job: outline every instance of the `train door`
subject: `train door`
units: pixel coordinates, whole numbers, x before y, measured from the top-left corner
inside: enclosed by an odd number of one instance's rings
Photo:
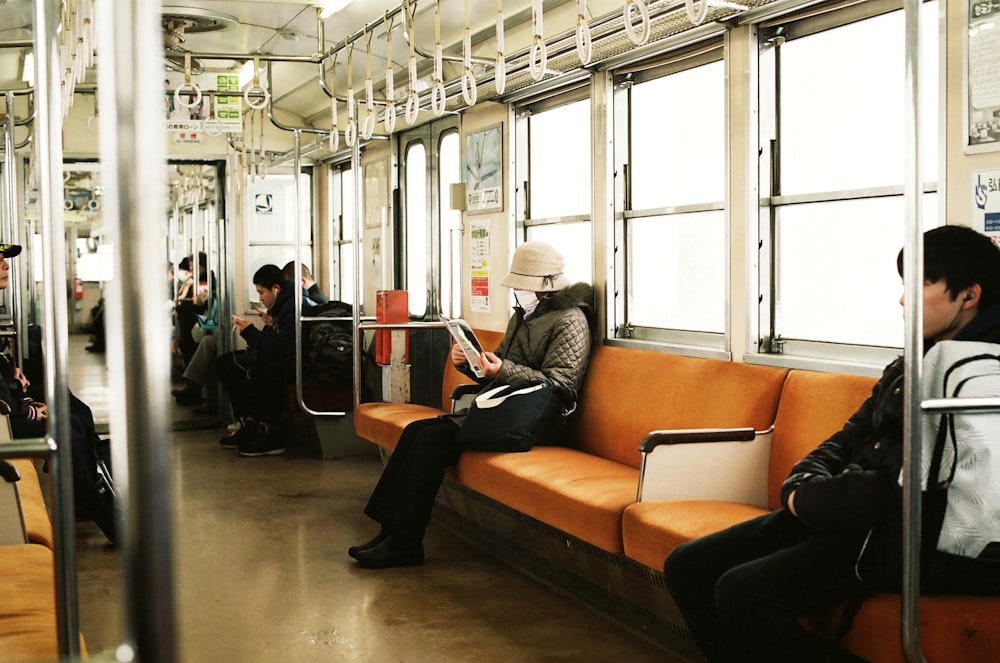
[[[442,313],[454,317],[461,316],[460,274],[461,212],[451,209],[450,186],[461,181],[460,156],[460,124],[457,116],[428,124],[400,135],[398,145],[399,180],[401,191],[396,242],[398,248],[396,270],[398,286],[409,291],[409,316],[415,320],[437,320]],[[429,404],[439,401],[442,367],[449,345],[447,335],[436,329],[410,332],[411,400]]]
[[[409,291],[409,311],[412,318],[433,320],[443,313],[456,317],[461,314],[459,289],[460,212],[450,209],[450,185],[461,182],[459,121],[457,117],[431,123],[400,135],[399,154],[402,211],[397,246],[402,246],[397,267],[402,287]]]

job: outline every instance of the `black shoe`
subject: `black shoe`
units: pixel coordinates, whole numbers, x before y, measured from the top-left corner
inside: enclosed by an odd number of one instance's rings
[[[189,381],[183,388],[172,390],[172,393],[178,405],[184,406],[201,404],[203,400],[201,394],[201,386]]]
[[[103,344],[95,344],[86,346],[85,350],[92,353],[103,353],[107,350]]]
[[[357,553],[356,558],[360,566],[364,568],[377,569],[421,565],[424,560],[424,553],[422,543],[404,542],[396,539],[391,535],[386,537],[383,541],[374,547]]]
[[[358,553],[372,549],[381,543],[389,536],[385,529],[383,527],[376,536],[367,542],[357,546],[353,546],[348,549],[348,553],[350,557],[357,559]]]
[[[276,426],[270,426],[265,433],[258,424],[256,434],[249,435],[238,442],[239,455],[250,457],[269,455],[279,455],[285,452],[282,432]]]
[[[220,439],[220,447],[227,449],[237,448],[240,444],[241,440],[249,436],[260,434],[260,428],[258,423],[253,421],[244,421],[239,429],[225,436]]]

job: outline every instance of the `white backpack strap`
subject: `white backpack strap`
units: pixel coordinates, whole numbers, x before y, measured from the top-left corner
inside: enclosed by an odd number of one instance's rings
[[[502,385],[486,391],[476,397],[475,402],[477,408],[482,409],[487,409],[497,407],[510,398],[514,396],[532,393],[545,387],[544,383],[539,383],[501,394],[499,393],[510,388],[510,385]]]

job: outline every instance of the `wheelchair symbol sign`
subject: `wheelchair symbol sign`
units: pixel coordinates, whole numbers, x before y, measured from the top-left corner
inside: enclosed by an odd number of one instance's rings
[[[269,215],[273,213],[273,198],[272,194],[266,193],[264,194],[256,194],[255,199],[255,207],[257,215]]]

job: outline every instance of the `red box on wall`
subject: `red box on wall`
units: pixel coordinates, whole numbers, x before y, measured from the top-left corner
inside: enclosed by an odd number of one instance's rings
[[[409,320],[408,305],[408,292],[404,290],[385,290],[376,292],[376,323],[405,323]],[[389,364],[391,356],[391,334],[393,330],[376,330],[376,361],[380,364]],[[406,346],[404,350],[404,362],[408,362],[408,332],[406,338]]]

